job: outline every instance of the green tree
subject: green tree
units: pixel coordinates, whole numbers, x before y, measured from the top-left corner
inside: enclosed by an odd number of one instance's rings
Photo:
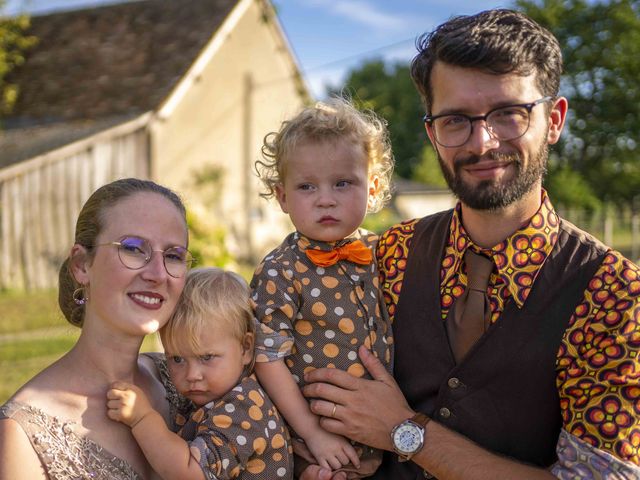
[[[24,52],[36,43],[36,38],[25,33],[29,27],[30,23],[28,16],[22,15],[15,17],[8,17],[2,16],[2,12],[4,5],[4,0],[0,0],[0,118],[10,112],[18,96],[18,86],[7,81],[8,74],[16,67],[24,62]]]
[[[560,165],[555,168],[551,175],[548,175],[545,182],[545,187],[550,193],[555,203],[569,207],[575,206],[583,208],[589,211],[593,211],[598,210],[601,205],[600,201],[596,196],[584,177],[579,173],[564,165]]]
[[[197,266],[212,266],[227,267],[235,261],[226,246],[227,233],[225,227],[216,220],[219,216],[221,186],[224,180],[224,168],[209,164],[192,172],[192,181],[191,188],[198,192],[201,200],[213,214],[204,216],[191,209],[187,211],[187,220],[190,236],[189,248],[193,255]]]
[[[598,199],[628,206],[640,193],[640,81],[640,0],[614,0],[597,2],[582,0],[516,0],[518,7],[556,35],[562,48],[565,65],[561,93],[569,99],[568,128],[559,147],[559,155],[550,162],[551,179],[557,174],[576,189],[573,196],[578,202],[583,193],[592,202],[589,192],[593,192]],[[560,185],[554,180],[555,185],[549,185],[555,197],[570,185]],[[585,180],[574,181],[577,174]]]
[[[395,174],[405,178],[412,178],[415,170],[421,162],[423,149],[428,142],[421,119],[424,112],[419,96],[412,83],[409,72],[409,66],[405,63],[386,64],[383,60],[375,59],[364,63],[359,67],[349,72],[344,86],[341,90],[351,96],[354,102],[358,107],[372,110],[387,120],[396,163]],[[339,93],[335,90],[328,93]]]
[[[447,184],[442,172],[435,150],[429,146],[423,147],[421,161],[414,171],[413,180],[429,185],[445,188],[447,188]]]

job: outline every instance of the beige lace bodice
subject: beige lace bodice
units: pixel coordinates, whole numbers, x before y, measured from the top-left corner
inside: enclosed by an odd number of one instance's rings
[[[50,480],[77,480],[81,479],[102,480],[130,480],[143,478],[126,461],[115,456],[98,444],[74,432],[75,423],[46,413],[38,408],[15,401],[10,401],[0,407],[0,418],[10,418],[16,421],[26,433]],[[146,354],[154,360],[160,374],[160,378],[167,391],[167,398],[170,404],[171,418],[175,419],[175,413],[186,407],[185,399],[179,396],[170,382],[163,354]]]
[[[9,401],[0,408],[0,418],[13,418],[28,435],[34,449],[38,455],[48,476],[52,480],[91,479],[108,480],[132,480],[141,478],[127,462],[113,455],[94,442],[74,433],[74,422],[68,421],[49,415],[37,408],[14,401]]]

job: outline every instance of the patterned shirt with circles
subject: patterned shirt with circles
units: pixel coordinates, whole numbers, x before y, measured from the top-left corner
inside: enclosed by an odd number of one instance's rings
[[[293,454],[288,431],[283,420],[270,400],[263,391],[254,374],[243,377],[237,385],[221,398],[195,410],[188,416],[177,415],[176,423],[180,429],[178,433],[181,437],[189,442],[192,455],[198,459],[206,478],[219,480],[228,479],[259,480],[289,480],[293,478]]]
[[[365,344],[391,371],[392,347],[391,329],[385,311],[383,315],[376,264],[361,265],[344,260],[325,268],[314,265],[304,252],[308,249],[328,250],[358,238],[369,248],[375,248],[377,236],[360,229],[351,238],[334,243],[320,242],[309,239],[297,232],[290,234],[281,245],[267,255],[257,268],[251,283],[252,293],[257,318],[260,323],[256,341],[256,362],[266,362],[283,358],[299,386],[304,387],[303,374],[312,369],[326,367],[344,370],[359,378],[367,373],[357,355],[358,346]]]
[[[366,345],[391,373],[392,367],[392,340],[390,324],[382,300],[375,260],[368,265],[362,265],[343,260],[325,268],[316,266],[304,252],[308,249],[330,250],[360,239],[368,249],[374,250],[378,237],[364,230],[358,230],[354,235],[335,243],[318,242],[307,238],[297,232],[290,234],[280,246],[267,255],[257,269],[251,282],[252,296],[259,325],[256,336],[256,363],[283,359],[301,389],[304,385],[304,373],[316,368],[328,367],[344,370],[358,377],[369,377],[357,354],[360,345]],[[380,462],[382,451],[352,442],[361,460]],[[293,437],[298,438],[295,432],[291,431]]]
[[[589,284],[583,299],[575,309],[557,354],[556,375],[564,426],[559,437],[557,451],[559,459],[552,471],[558,478],[640,478],[640,268],[617,252],[610,250]],[[558,239],[559,218],[544,190],[541,207],[529,222],[502,242],[489,249],[483,249],[474,244],[462,225],[460,204],[455,208],[440,270],[440,303],[443,322],[455,300],[466,289],[466,276],[460,267],[467,247],[493,258],[497,268],[490,281],[491,322],[495,324],[508,302],[524,305],[540,271]],[[418,220],[410,220],[392,228],[382,235],[377,251],[383,294],[392,322],[401,292],[405,268],[415,226]]]

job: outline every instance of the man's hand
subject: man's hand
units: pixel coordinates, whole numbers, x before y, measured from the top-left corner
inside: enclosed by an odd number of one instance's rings
[[[107,415],[110,419],[121,422],[132,428],[136,425],[147,415],[154,410],[153,409],[143,391],[136,386],[125,382],[116,381],[112,383],[111,388],[107,393]]]
[[[414,415],[402,393],[392,376],[387,372],[381,362],[372,355],[366,347],[360,346],[359,355],[365,367],[371,375],[373,380],[358,378],[338,369],[317,369],[305,374],[306,385],[303,390],[305,396],[312,399],[310,403],[311,411],[322,417],[320,421],[322,427],[329,431],[373,447],[392,451],[390,435],[393,426]]]

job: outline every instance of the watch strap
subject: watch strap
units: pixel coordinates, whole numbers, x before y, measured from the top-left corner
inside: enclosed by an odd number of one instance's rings
[[[427,427],[426,426],[431,420],[431,418],[424,414],[420,412],[418,412],[409,420],[420,425],[423,429]]]

